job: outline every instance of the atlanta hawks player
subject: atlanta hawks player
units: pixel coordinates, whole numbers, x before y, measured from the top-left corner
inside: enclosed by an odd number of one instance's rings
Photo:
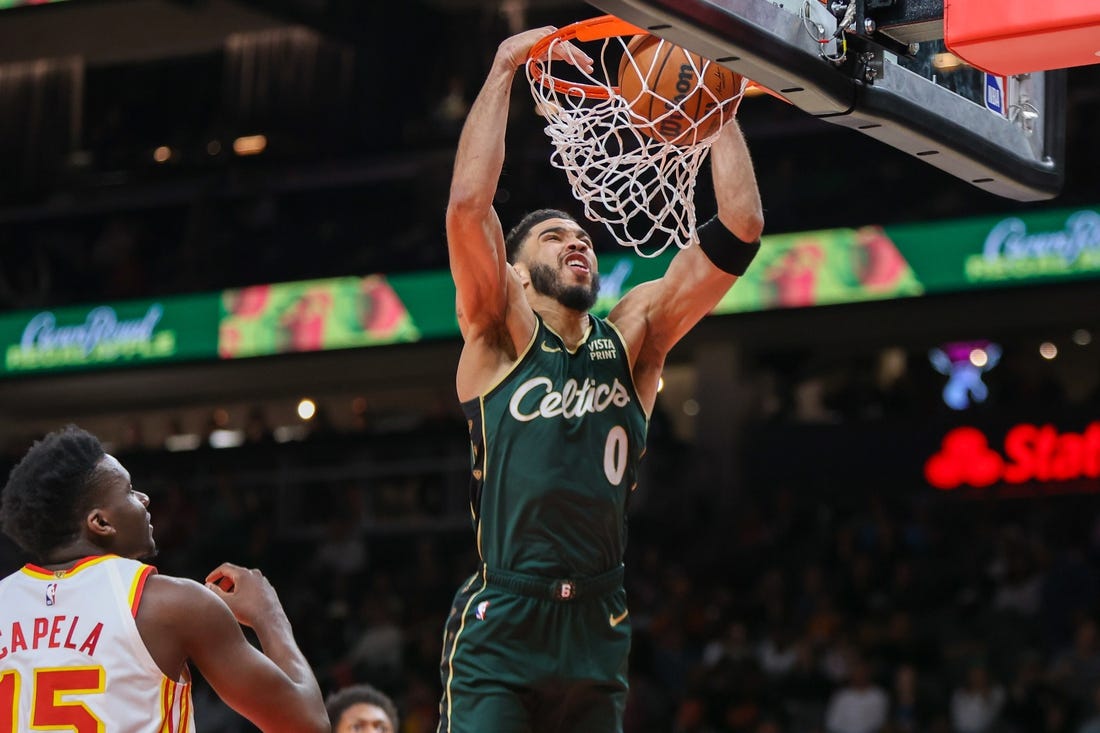
[[[189,580],[160,575],[138,560],[156,554],[146,495],[133,489],[128,471],[87,431],[71,426],[37,441],[13,470],[0,498],[1,528],[32,556],[34,562],[0,581],[0,731],[49,729],[85,733],[187,733],[194,730],[188,662],[193,662],[224,701],[264,731],[329,731],[322,694],[309,666],[294,641],[290,624],[273,588],[259,572],[224,563],[206,578],[206,587]],[[254,628],[263,652],[248,643],[238,623]]]

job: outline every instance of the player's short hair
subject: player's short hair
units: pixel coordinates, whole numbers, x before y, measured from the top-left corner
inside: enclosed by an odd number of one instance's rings
[[[399,730],[399,720],[397,708],[391,698],[373,686],[364,683],[349,686],[331,694],[327,697],[325,704],[331,726],[334,731],[342,715],[355,704],[364,703],[377,706],[384,711],[390,722],[394,731]]]
[[[11,472],[0,496],[0,528],[36,560],[41,560],[54,548],[73,539],[79,530],[80,518],[91,506],[91,491],[94,487],[94,473],[105,452],[99,440],[92,434],[72,424],[35,442]]]
[[[515,263],[519,249],[533,227],[542,222],[554,218],[560,218],[574,220],[573,216],[561,210],[549,208],[544,208],[533,211],[525,215],[507,234],[505,238],[506,258],[509,263]]]

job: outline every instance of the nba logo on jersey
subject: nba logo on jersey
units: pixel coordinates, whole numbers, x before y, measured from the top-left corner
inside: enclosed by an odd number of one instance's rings
[[[51,607],[55,605],[56,601],[56,596],[58,584],[55,582],[46,585],[45,602],[47,607]]]
[[[490,603],[489,601],[482,601],[477,605],[475,613],[477,620],[484,620],[486,613],[486,611]]]

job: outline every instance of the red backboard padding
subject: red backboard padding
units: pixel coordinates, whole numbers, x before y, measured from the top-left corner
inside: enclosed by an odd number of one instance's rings
[[[949,50],[973,66],[998,75],[1008,75],[1090,64],[1100,62],[1100,2],[1095,0],[1002,0],[993,3],[989,0],[944,0],[944,41]]]

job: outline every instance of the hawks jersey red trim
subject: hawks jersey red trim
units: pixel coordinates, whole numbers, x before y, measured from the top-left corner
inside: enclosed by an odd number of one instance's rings
[[[135,577],[129,595],[129,603],[132,616],[136,619],[141,598],[145,584],[149,576],[156,572],[156,568],[152,566],[145,566]]]
[[[51,570],[29,563],[24,566],[21,570],[24,574],[41,579],[55,579],[70,576],[78,572],[101,562],[118,556],[114,555],[100,555],[98,556],[90,556],[80,559],[70,568],[63,570]]]

